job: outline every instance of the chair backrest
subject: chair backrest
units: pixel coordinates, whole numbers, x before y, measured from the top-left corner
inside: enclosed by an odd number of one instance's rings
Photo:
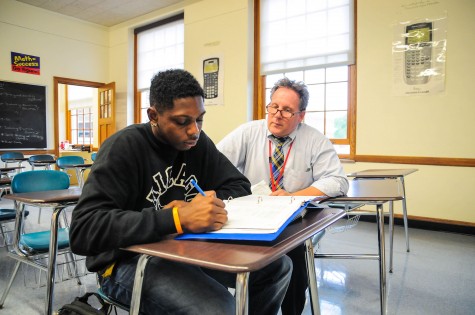
[[[54,161],[54,157],[52,155],[46,154],[40,154],[38,155],[33,155],[29,157],[29,163],[31,164],[32,162],[39,161],[45,161],[49,160]]]
[[[62,156],[64,157],[59,157],[56,161],[57,166],[60,168],[65,168],[63,167],[67,165],[84,164],[84,158],[80,156]]]
[[[14,158],[24,158],[24,157],[23,153],[19,152],[7,152],[1,155],[1,160],[4,162],[6,162],[6,160]]]
[[[91,160],[94,161],[95,161],[97,153],[95,152],[91,154]]]
[[[41,191],[56,190],[65,189],[69,188],[70,182],[67,173],[56,170],[38,170],[34,171],[28,171],[17,174],[12,180],[11,189],[13,193],[19,193]]]

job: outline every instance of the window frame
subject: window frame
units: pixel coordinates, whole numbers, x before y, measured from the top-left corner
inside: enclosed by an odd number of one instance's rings
[[[142,97],[143,91],[138,89],[138,76],[137,72],[138,66],[138,34],[141,32],[152,29],[158,27],[180,20],[184,20],[184,12],[172,16],[134,29],[134,123],[141,123],[142,119],[142,109],[147,107],[142,107]]]
[[[348,154],[339,154],[340,159],[345,159],[354,160],[356,153],[356,77],[356,62],[357,58],[356,53],[356,40],[357,36],[356,21],[356,16],[357,1],[355,0],[354,3],[354,30],[355,52],[355,64],[348,66],[348,107],[347,111],[348,115],[347,122],[347,139],[329,139],[335,145],[349,145],[350,149]],[[266,116],[265,108],[266,104],[266,76],[261,74],[260,63],[261,65],[260,52],[260,12],[261,14],[260,0],[254,0],[254,78],[253,109],[253,120],[264,119]]]

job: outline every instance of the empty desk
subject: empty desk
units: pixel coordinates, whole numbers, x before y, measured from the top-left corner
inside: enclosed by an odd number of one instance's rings
[[[406,249],[408,253],[410,251],[409,242],[406,199],[404,177],[419,170],[417,169],[370,169],[356,172],[354,172],[346,175],[349,177],[353,177],[356,179],[362,178],[371,179],[396,179],[400,181],[402,186],[402,194],[403,218],[405,231],[406,245]],[[390,220],[389,224],[390,232],[390,258],[389,271],[392,272],[393,266],[392,254],[393,250],[393,235],[394,231],[393,226],[394,221],[393,206],[392,200],[389,204],[390,210],[389,208]]]

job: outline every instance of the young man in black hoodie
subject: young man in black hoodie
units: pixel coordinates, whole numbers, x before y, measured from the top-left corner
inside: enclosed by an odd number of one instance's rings
[[[77,254],[87,256],[86,263],[88,270],[97,272],[102,290],[108,295],[125,304],[130,304],[138,255],[119,249],[132,245],[159,241],[164,235],[187,232],[195,233],[218,230],[226,223],[227,215],[223,199],[250,194],[250,182],[216,148],[213,143],[202,130],[203,118],[205,114],[203,89],[191,74],[183,70],[168,70],[158,73],[152,80],[150,91],[150,107],[147,112],[150,123],[129,126],[113,135],[103,143],[83,189],[82,195],[73,212],[70,233],[71,249]],[[142,292],[141,314],[235,314],[235,299],[226,288],[235,285],[235,275],[178,263],[155,257],[148,262]],[[289,283],[292,266],[290,259],[285,255],[261,270],[251,273],[249,283],[249,314],[277,314]],[[194,180],[205,190],[206,196],[199,195],[190,180]]]

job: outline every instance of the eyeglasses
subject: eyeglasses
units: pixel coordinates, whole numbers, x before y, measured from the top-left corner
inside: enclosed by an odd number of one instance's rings
[[[301,111],[293,112],[288,109],[285,109],[279,110],[278,107],[267,105],[266,108],[267,113],[274,115],[280,112],[282,117],[285,118],[290,118],[294,116],[294,115],[303,112]]]

